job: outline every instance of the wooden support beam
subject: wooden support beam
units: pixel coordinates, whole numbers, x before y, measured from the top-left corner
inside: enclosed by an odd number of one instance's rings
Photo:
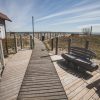
[[[86,41],[85,44],[85,48],[88,49],[89,47],[89,41]]]
[[[45,32],[44,34],[44,41],[45,39]]]
[[[32,42],[32,36],[30,34],[30,49],[33,49]]]
[[[51,38],[51,33],[49,33],[50,35],[50,40]]]
[[[56,37],[56,43],[55,54],[56,56],[58,53],[58,37]]]
[[[15,49],[15,53],[17,53],[17,40],[15,32],[14,35],[14,39]]]
[[[68,53],[70,53],[71,41],[70,37],[68,40]]]
[[[38,40],[39,38],[39,32],[38,34]]]
[[[51,51],[53,51],[53,37],[51,40]]]
[[[56,38],[56,34],[55,32],[55,36]]]
[[[47,40],[48,38],[48,32],[47,34]]]
[[[20,44],[22,50],[23,48],[22,37],[22,35],[20,35]]]

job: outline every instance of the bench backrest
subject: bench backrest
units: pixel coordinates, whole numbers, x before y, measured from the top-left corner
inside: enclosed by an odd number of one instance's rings
[[[70,47],[70,52],[68,52],[72,55],[85,59],[93,59],[91,58],[96,57],[96,54],[92,51],[84,48],[76,47]]]

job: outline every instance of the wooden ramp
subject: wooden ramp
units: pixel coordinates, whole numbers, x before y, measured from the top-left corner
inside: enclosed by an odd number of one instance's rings
[[[44,45],[43,44],[43,43],[36,39],[35,42],[35,49],[33,51],[28,67],[22,83],[19,94],[17,99],[20,100],[67,100],[67,97],[64,90],[59,78],[59,77],[53,64],[54,63],[52,63],[47,51],[46,50]]]

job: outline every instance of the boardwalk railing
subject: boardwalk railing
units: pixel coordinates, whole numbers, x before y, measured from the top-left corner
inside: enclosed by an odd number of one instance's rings
[[[0,47],[0,74],[2,75],[4,67],[5,67],[4,59],[2,58],[7,57],[8,57],[9,54],[14,54],[18,52],[19,50],[26,49],[33,49],[32,38],[31,34],[26,33],[28,34],[24,33],[26,34],[22,34],[14,32],[9,32],[8,34],[7,32],[6,39],[1,40],[0,44],[1,43],[0,45],[3,44],[2,48],[3,46],[2,50]],[[1,52],[2,51],[4,52]]]
[[[68,52],[69,44],[70,41],[68,40],[71,39],[71,46],[75,46],[84,47],[90,49],[92,49],[98,56],[96,57],[100,59],[100,35],[94,35],[90,36],[82,35],[75,34],[77,35],[71,34],[66,34],[66,32],[34,32],[34,36],[39,39],[42,40],[44,40],[47,45],[48,43],[49,49],[49,50],[54,51],[54,54],[58,54],[64,52]],[[8,33],[7,36],[7,41],[8,51],[9,55],[11,53],[16,53],[18,50],[23,49],[32,49],[33,44],[32,43],[32,32],[10,32],[12,33]],[[6,47],[5,42],[5,40],[3,40],[4,49],[5,53],[5,55],[7,51],[5,45]]]
[[[96,53],[97,54],[97,58],[100,59],[100,35],[96,36],[98,35],[88,36],[77,35],[71,36],[73,35],[68,36],[66,35],[62,35],[64,36],[60,36],[56,37],[46,40],[46,42],[49,46],[49,50],[52,51],[53,51],[54,54],[58,54],[65,53],[69,51],[70,46],[76,46],[85,48],[90,49]]]
[[[5,43],[6,43],[5,41],[5,39],[3,40],[3,50],[4,50],[4,55],[6,56],[7,55],[7,53],[6,53],[8,51],[8,54],[17,53],[18,52],[18,50],[21,50],[21,49],[32,49],[32,36],[30,34],[19,34],[19,33],[14,33],[14,32],[7,33],[7,49],[6,49],[5,45],[6,46]],[[7,50],[8,49],[8,50]]]

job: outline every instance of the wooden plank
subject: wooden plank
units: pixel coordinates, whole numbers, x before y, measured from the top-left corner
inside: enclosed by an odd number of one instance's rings
[[[94,100],[98,100],[100,98],[98,94],[96,92],[91,98]]]
[[[66,94],[69,94],[76,89],[85,82],[82,81],[82,80],[75,85],[71,87],[67,90],[68,89],[65,90]]]
[[[71,99],[81,91],[85,88],[87,84],[85,83],[84,83],[75,90],[68,95],[68,98]]]
[[[44,99],[45,100],[45,98],[54,98],[52,99],[58,98],[63,99],[67,99],[65,92],[59,78],[54,66],[51,61],[50,57],[48,55],[47,51],[42,49],[45,49],[44,45],[38,40],[36,40],[35,49],[34,49],[30,60],[29,65],[25,74],[20,90],[18,97],[18,100],[20,100],[24,98],[24,99],[28,100],[28,98],[32,98],[34,100],[36,98],[43,97]]]
[[[37,97],[48,97],[52,96],[52,98],[55,98],[53,96],[56,96],[60,98],[65,98],[66,96],[64,92],[57,92],[45,93],[36,93],[30,94],[32,93],[26,94],[24,94],[20,92],[21,94],[18,98],[22,96],[22,98],[26,98],[30,97],[28,98]],[[27,100],[28,100],[28,99],[27,98]],[[33,100],[34,100],[34,99],[33,98]],[[45,99],[44,98],[44,100],[45,100]]]
[[[73,98],[71,99],[74,100],[79,100],[90,90],[86,88],[85,88]]]
[[[92,98],[88,99],[91,100],[95,100]]]
[[[88,100],[90,97],[91,99],[91,97],[95,92],[94,88],[93,90],[92,88],[88,93],[81,98],[81,100]]]
[[[18,100],[23,100],[21,99],[28,100],[66,100],[66,97],[63,95],[59,95],[61,96],[47,96],[43,97],[43,96],[38,97],[40,96],[36,97],[25,97],[27,98],[23,97],[19,97]]]
[[[78,82],[82,80],[79,79],[77,79],[71,82],[71,83],[64,86],[64,87],[66,90],[78,83]]]

